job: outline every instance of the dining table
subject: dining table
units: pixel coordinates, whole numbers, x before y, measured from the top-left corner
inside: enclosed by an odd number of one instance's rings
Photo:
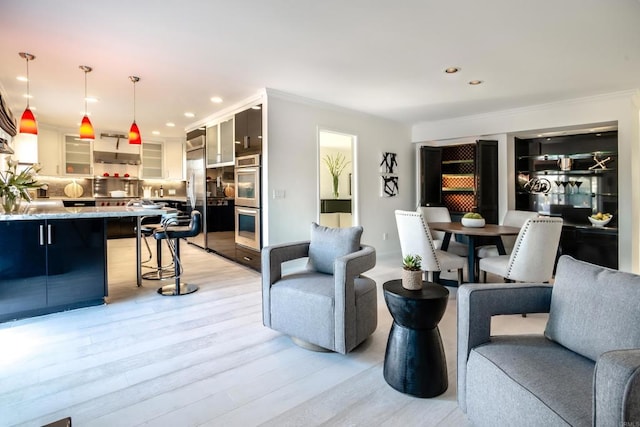
[[[444,238],[440,249],[446,251],[448,247],[452,234],[457,234],[467,236],[468,254],[468,283],[476,283],[475,273],[476,253],[476,249],[478,238],[483,238],[492,241],[496,246],[499,254],[504,255],[506,252],[501,237],[505,235],[516,235],[521,231],[519,227],[508,226],[493,224],[486,224],[482,227],[468,227],[464,226],[459,222],[429,222],[428,225],[431,230],[445,232]]]

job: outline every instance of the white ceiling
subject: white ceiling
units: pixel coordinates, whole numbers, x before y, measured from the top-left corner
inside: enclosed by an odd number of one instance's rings
[[[289,0],[111,0],[107,1],[39,0],[2,0],[0,4],[0,84],[16,117],[24,111],[26,84],[15,79],[26,72],[25,61],[17,54],[23,50],[37,56],[30,66],[32,103],[40,123],[76,128],[84,108],[84,74],[78,67],[85,64],[95,68],[88,76],[88,93],[101,101],[89,105],[92,121],[97,130],[127,132],[133,117],[133,88],[128,76],[137,75],[142,79],[136,86],[137,108],[136,117],[144,139],[155,129],[164,137],[183,137],[185,127],[258,93],[262,88],[271,88],[407,123],[475,114],[598,94],[640,88],[640,4],[639,0]],[[459,73],[449,76],[442,71],[449,66],[462,67]],[[223,104],[212,104],[211,96],[223,97]],[[485,83],[474,87],[466,83],[475,78]],[[186,110],[196,113],[194,118],[183,117]],[[164,126],[169,121],[176,123],[175,129]]]

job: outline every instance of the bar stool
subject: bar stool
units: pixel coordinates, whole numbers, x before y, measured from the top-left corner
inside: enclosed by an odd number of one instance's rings
[[[157,292],[164,296],[177,296],[192,293],[198,290],[198,286],[180,282],[181,274],[183,270],[180,258],[180,239],[183,238],[197,236],[201,231],[202,226],[201,219],[201,214],[198,210],[191,211],[190,221],[188,225],[179,225],[179,220],[174,217],[170,217],[165,220],[162,227],[155,230],[153,236],[157,241],[166,240],[168,244],[173,258],[175,284],[167,285],[160,287]]]
[[[142,267],[153,270],[143,274],[142,278],[146,280],[161,280],[167,278],[173,278],[175,274],[173,261],[165,265],[162,264],[162,240],[156,240],[156,261],[155,265],[151,265],[153,255],[147,238],[152,237],[156,230],[164,228],[162,223],[154,223],[152,224],[143,224],[141,227],[141,235],[147,249],[148,257],[147,259],[141,262]]]

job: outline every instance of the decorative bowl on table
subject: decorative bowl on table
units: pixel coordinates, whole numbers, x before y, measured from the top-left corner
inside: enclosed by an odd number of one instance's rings
[[[604,214],[603,216],[597,217],[593,215],[588,217],[589,220],[594,227],[604,227],[612,220],[613,216],[614,215],[608,214]]]
[[[464,227],[481,228],[485,226],[485,219],[483,218],[464,218],[464,216],[461,220],[461,223]]]

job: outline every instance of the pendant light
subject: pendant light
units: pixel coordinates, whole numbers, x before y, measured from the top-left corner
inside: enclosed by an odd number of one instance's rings
[[[31,110],[29,105],[30,95],[30,90],[29,84],[30,80],[29,75],[29,61],[35,59],[35,56],[29,53],[24,52],[20,52],[19,56],[26,60],[27,68],[27,105],[25,110],[21,118],[19,128],[19,133],[24,134],[38,135],[37,124],[34,116]]]
[[[80,131],[80,140],[95,140],[95,135],[93,127],[88,117],[87,112],[87,74],[93,70],[90,66],[80,65],[79,68],[84,71],[85,75],[85,80],[84,78],[85,86],[85,107],[84,116],[81,122]]]
[[[135,85],[140,79],[139,77],[135,76],[129,76],[129,78],[133,83],[133,89],[134,87],[133,94],[134,94],[133,101],[134,99],[133,108],[133,115],[134,117],[133,122],[130,128],[129,135],[129,144],[135,145],[139,145],[142,143],[141,138],[140,132],[135,119],[136,106]]]

